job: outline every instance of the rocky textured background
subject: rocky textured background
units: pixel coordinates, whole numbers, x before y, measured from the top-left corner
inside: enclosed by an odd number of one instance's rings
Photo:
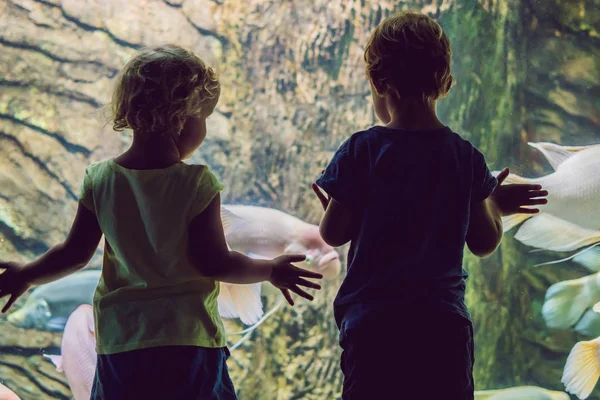
[[[274,206],[316,224],[321,211],[309,188],[336,148],[350,133],[375,123],[364,73],[362,50],[371,29],[386,15],[398,9],[410,8],[424,11],[441,21],[453,44],[456,86],[439,107],[442,119],[484,151],[493,169],[507,165],[519,174],[538,175],[550,171],[542,157],[525,144],[529,141],[551,141],[572,145],[600,142],[600,2],[596,0],[445,0],[419,1],[303,0],[299,1],[235,0],[0,0],[0,258],[24,261],[38,255],[65,237],[75,209],[77,188],[87,163],[108,157],[125,148],[130,136],[114,132],[98,110],[106,101],[117,69],[141,46],[171,41],[188,47],[218,68],[224,89],[217,111],[209,120],[209,138],[192,161],[208,163],[226,185],[225,201]],[[465,263],[471,274],[467,298],[475,321],[477,353],[475,376],[478,390],[530,384],[561,390],[560,377],[568,351],[579,338],[569,331],[547,331],[539,313],[547,286],[557,281],[585,274],[573,265],[531,269],[546,254],[531,255],[508,235],[499,253],[482,263],[468,256]],[[282,308],[233,354],[229,364],[241,399],[329,399],[339,396],[341,381],[336,331],[330,305],[340,280],[329,281],[314,303]],[[0,318],[0,379],[25,399],[70,397],[64,377],[40,356],[40,350],[56,350],[60,336],[12,328]],[[390,318],[390,327],[402,321],[402,309]],[[394,345],[392,329],[382,346]],[[271,307],[275,298],[265,299]]]

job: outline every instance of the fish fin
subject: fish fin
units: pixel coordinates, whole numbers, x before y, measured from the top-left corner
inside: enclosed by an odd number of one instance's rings
[[[224,230],[225,236],[251,223],[239,216],[228,209],[224,206],[221,206],[221,217]]]
[[[579,321],[576,325],[574,329],[577,333],[587,336],[594,337],[600,336],[600,316],[593,310],[587,310]]]
[[[507,232],[516,226],[520,224],[526,220],[531,217],[531,214],[514,214],[509,216],[505,217],[502,218],[503,228],[503,232]]]
[[[600,248],[596,247],[592,249],[588,249],[573,257],[573,261],[583,266],[589,270],[595,272],[600,271]]]
[[[59,372],[63,372],[62,356],[60,355],[50,355],[44,354],[43,356],[47,358],[56,366],[56,370]]]
[[[570,260],[576,261],[583,253],[591,251],[597,247],[600,243],[598,242],[593,245],[586,248],[576,253],[564,258],[557,260],[550,261],[536,264],[535,267],[539,266],[555,264],[561,263]],[[594,264],[592,260],[585,259],[580,263],[592,272],[596,272],[600,271],[600,264]]]
[[[575,344],[568,357],[566,362],[561,381],[565,385],[566,391],[575,395],[581,399],[587,398],[593,390],[600,376],[600,362],[598,359],[598,344],[595,339],[591,341],[582,341]]]
[[[556,144],[548,142],[539,142],[537,143],[529,142],[528,145],[539,150],[550,164],[554,170],[567,159],[578,152],[589,148],[589,146],[563,146]]]
[[[48,320],[47,324],[47,328],[50,330],[55,331],[63,331],[66,325],[67,319],[68,318],[60,317],[53,317]]]
[[[564,281],[556,283],[549,287],[546,293],[544,303],[542,309],[542,314],[546,324],[549,328],[564,329],[574,326],[580,319],[586,310],[592,306],[587,298],[588,294],[584,289],[587,281],[586,277],[577,279]]]
[[[231,319],[238,318],[237,310],[231,299],[231,295],[229,290],[229,286],[225,283],[221,282],[220,285],[220,290],[218,298],[218,309],[219,315],[223,318]]]
[[[231,284],[222,282],[221,287],[222,291],[219,295],[218,299],[219,311],[220,315],[225,318],[238,318],[246,325],[250,325],[254,324],[262,317],[263,313],[261,297],[261,283],[249,284]]]
[[[555,251],[557,252],[572,251],[584,246],[600,242],[600,232],[584,228],[572,223],[545,213],[536,215],[524,222],[515,235],[515,238],[524,244],[532,247]]]

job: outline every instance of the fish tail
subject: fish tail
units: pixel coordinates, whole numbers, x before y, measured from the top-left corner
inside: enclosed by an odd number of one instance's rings
[[[238,318],[246,325],[251,325],[256,323],[263,315],[261,296],[261,283],[249,284],[231,284],[221,282],[220,288],[221,288],[218,298],[218,307],[220,316],[224,318]]]
[[[562,329],[566,329],[573,326],[577,323],[588,308],[592,306],[584,289],[585,279],[578,279],[559,282],[553,285],[547,290],[544,303],[542,309],[542,314],[548,328]]]
[[[571,393],[582,399],[586,399],[592,392],[600,376],[599,346],[597,340],[579,342],[574,346],[569,355],[566,362],[561,381],[565,386],[567,392]]]
[[[46,358],[47,358],[55,365],[57,373],[58,372],[63,372],[62,356],[60,355],[49,355],[46,354],[42,355]]]

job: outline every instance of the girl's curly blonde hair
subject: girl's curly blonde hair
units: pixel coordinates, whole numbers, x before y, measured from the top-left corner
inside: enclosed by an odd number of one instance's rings
[[[406,12],[387,18],[379,24],[369,38],[364,54],[367,74],[377,94],[381,95],[388,94],[398,98],[406,98],[428,100],[435,100],[446,95],[454,83],[454,79],[450,72],[451,48],[449,40],[439,24],[429,17],[418,13]]]
[[[220,85],[215,71],[190,51],[175,45],[163,45],[143,49],[127,62],[117,78],[111,102],[111,118],[114,130],[119,131],[129,129],[146,135],[161,134],[180,134],[187,117],[211,112],[216,105],[220,92]]]

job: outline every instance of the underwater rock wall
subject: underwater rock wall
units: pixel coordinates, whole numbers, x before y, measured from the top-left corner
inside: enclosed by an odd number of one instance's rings
[[[553,141],[566,144],[585,144],[598,141],[600,78],[597,0],[563,3],[557,0],[533,1],[501,0],[378,1],[338,0],[269,1],[177,0],[100,1],[88,0],[0,0],[0,257],[24,261],[38,255],[65,237],[75,211],[77,189],[87,164],[113,155],[128,145],[129,133],[116,133],[97,109],[108,101],[112,81],[122,64],[141,46],[171,41],[188,47],[219,69],[224,90],[215,114],[208,120],[208,138],[192,161],[208,163],[226,186],[223,201],[275,207],[316,224],[321,211],[309,188],[340,143],[353,132],[375,123],[361,53],[372,28],[383,16],[401,7],[421,10],[438,18],[452,39],[457,85],[439,107],[442,119],[483,149],[494,167],[505,163],[519,173],[540,174],[549,169],[543,160],[525,144],[529,141]],[[522,256],[526,250],[507,237],[500,253],[481,264],[471,256],[465,261],[471,274],[467,298],[476,324],[477,361],[475,375],[478,390],[532,383],[560,391],[560,376],[566,355],[577,339],[571,332],[547,332],[539,315],[540,301],[551,282],[583,274],[563,266],[531,270],[536,257]],[[299,302],[294,308],[284,307],[263,324],[243,346],[233,352],[229,364],[241,399],[329,399],[338,396],[341,386],[337,336],[330,305],[340,280],[329,281],[313,303]],[[41,348],[56,348],[61,336],[12,328],[0,317],[0,377],[26,399],[49,395],[68,399],[64,377],[36,352]],[[383,336],[381,346],[395,345],[392,331]],[[390,317],[390,326],[402,319],[402,310]],[[274,305],[275,296],[268,296],[267,308]],[[100,260],[97,256],[91,265],[98,268]]]

